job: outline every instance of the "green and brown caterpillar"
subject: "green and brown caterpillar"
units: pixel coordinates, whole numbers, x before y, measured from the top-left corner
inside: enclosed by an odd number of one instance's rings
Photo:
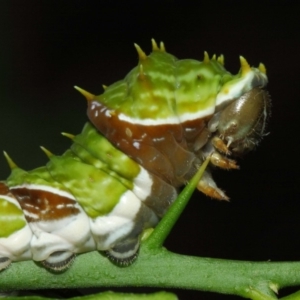
[[[76,87],[87,99],[89,121],[79,135],[63,134],[72,140],[71,148],[62,155],[57,156],[44,149],[49,158],[47,165],[30,171],[21,170],[5,153],[12,174],[4,181],[0,182],[0,270],[5,269],[12,261],[29,260],[39,261],[47,268],[60,271],[68,267],[76,254],[93,250],[106,251],[111,259],[125,265],[133,261],[139,248],[140,235],[143,230],[155,226],[177,196],[177,190],[193,176],[206,157],[210,156],[211,164],[226,169],[237,169],[237,164],[231,157],[241,155],[255,148],[265,134],[265,127],[270,111],[270,98],[264,89],[267,83],[266,69],[262,63],[257,68],[251,67],[244,58],[240,56],[241,70],[234,76],[225,69],[223,56],[209,58],[206,52],[203,61],[188,59],[180,60],[165,51],[163,42],[159,46],[152,39],[152,52],[148,57],[139,46],[135,45],[139,58],[138,66],[131,70],[125,78],[105,88],[104,94],[97,96]],[[208,169],[198,185],[198,189],[209,196],[221,200],[228,200],[224,192],[219,190]]]

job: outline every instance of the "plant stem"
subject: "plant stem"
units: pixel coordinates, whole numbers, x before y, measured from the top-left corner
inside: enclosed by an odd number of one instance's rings
[[[161,291],[163,292],[158,292],[150,294],[143,294],[121,293],[116,293],[109,291],[105,292],[91,295],[74,297],[73,298],[69,298],[67,299],[74,300],[176,300],[178,299],[176,295],[172,293]],[[8,296],[10,297],[5,297],[5,299],[10,300],[53,300],[53,298],[44,297],[38,296],[24,296],[20,297],[16,296]]]
[[[144,243],[146,247],[153,248],[160,248],[169,234],[183,211],[188,203],[191,196],[194,191],[206,168],[210,160],[210,156],[208,156],[199,169],[193,178],[189,181],[188,185],[184,188],[176,200],[171,206],[163,218],[156,227],[152,234],[150,236]]]
[[[53,274],[41,267],[30,261],[16,263],[0,275],[0,290],[55,288],[65,288],[139,286],[145,286],[169,288],[181,288],[216,292],[228,294],[234,294],[255,299],[269,299],[259,297],[259,293],[272,299],[276,299],[270,287],[275,286],[281,287],[300,285],[300,262],[258,262],[236,261],[206,258],[191,257],[172,253],[162,248],[156,251],[142,247],[139,259],[131,266],[123,268],[114,265],[106,258],[102,256],[96,251],[78,256],[73,266],[65,272],[60,274]]]

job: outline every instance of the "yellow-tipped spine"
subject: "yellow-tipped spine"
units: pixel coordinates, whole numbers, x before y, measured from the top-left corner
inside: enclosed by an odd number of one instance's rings
[[[203,63],[209,63],[210,61],[210,59],[208,54],[205,50],[204,53]]]
[[[139,64],[139,73],[138,77],[140,80],[144,80],[145,79],[145,75],[144,71],[143,66],[142,64]]]
[[[66,137],[72,140],[75,138],[75,135],[68,133],[62,132],[61,134],[65,137]]]
[[[6,151],[3,151],[4,156],[11,170],[18,167],[10,157],[7,153]]]
[[[41,150],[45,153],[48,158],[51,158],[49,157],[54,156],[54,154],[49,151],[49,150],[42,146],[40,146]]]
[[[152,51],[160,51],[160,49],[157,44],[154,38],[151,39],[152,47]]]
[[[240,56],[241,72],[242,76],[246,75],[250,70],[251,72],[251,68],[246,59],[242,56]]]
[[[146,60],[147,59],[147,55],[145,53],[138,44],[134,43],[134,45],[137,51],[139,58],[140,61]]]
[[[77,86],[74,86],[74,88],[80,92],[87,100],[88,101],[92,101],[95,97],[96,96],[87,91]]]
[[[258,67],[259,71],[266,75],[267,71],[267,70],[264,64],[262,63],[260,63]]]
[[[163,42],[160,42],[160,49],[162,52],[166,52],[166,50],[165,46]]]
[[[219,56],[218,56],[217,60],[220,64],[224,66],[224,55],[222,54]]]

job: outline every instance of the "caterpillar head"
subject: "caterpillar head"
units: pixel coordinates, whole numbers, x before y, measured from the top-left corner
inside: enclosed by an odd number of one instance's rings
[[[260,140],[265,134],[265,127],[270,114],[270,99],[268,93],[264,90],[258,87],[257,87],[245,93],[229,105],[221,112],[218,127],[219,137],[222,139],[233,154],[240,155],[249,151],[256,147]]]

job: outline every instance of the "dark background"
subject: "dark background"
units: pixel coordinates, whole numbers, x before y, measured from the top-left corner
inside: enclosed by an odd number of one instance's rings
[[[137,64],[137,55],[132,42],[138,43],[148,54],[151,49],[150,39],[154,37],[158,41],[164,41],[168,51],[180,58],[192,58],[202,60],[204,49],[211,54],[225,54],[225,67],[234,74],[239,70],[239,55],[245,56],[251,65],[257,66],[260,61],[264,62],[268,71],[269,82],[268,89],[272,97],[273,111],[268,128],[270,132],[258,149],[240,161],[241,171],[216,171],[214,176],[219,186],[223,188],[231,198],[231,203],[213,201],[197,192],[166,242],[166,248],[179,253],[208,257],[231,259],[263,261],[300,260],[299,182],[299,83],[300,53],[299,30],[299,10],[297,2],[263,1],[156,1],[13,1],[0,1],[0,149],[8,151],[17,164],[26,169],[31,169],[46,163],[47,159],[39,149],[41,144],[55,153],[62,153],[70,144],[69,140],[61,136],[60,132],[78,133],[86,121],[86,103],[82,96],[72,88],[74,84],[78,85],[96,94],[102,93],[102,84],[108,85],[124,77],[128,71]],[[177,294],[183,299],[237,299],[234,297],[209,293],[177,290]],[[10,172],[4,158],[0,162],[0,178],[5,179]]]

